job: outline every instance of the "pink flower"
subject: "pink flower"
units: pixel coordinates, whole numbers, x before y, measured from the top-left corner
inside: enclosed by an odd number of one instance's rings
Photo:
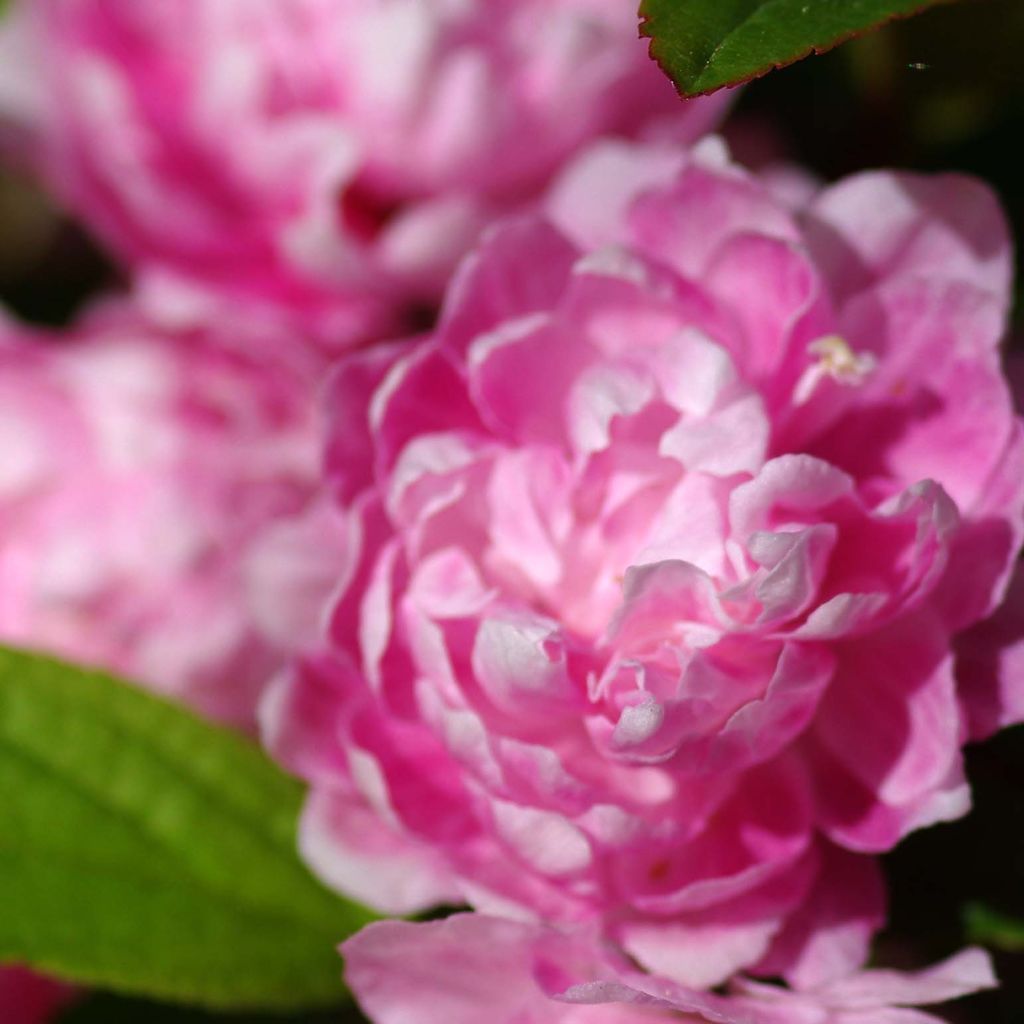
[[[692,152],[605,145],[585,156],[553,193],[548,219],[514,219],[495,229],[456,274],[436,334],[412,348],[385,347],[348,358],[332,384],[328,482],[348,515],[346,559],[325,651],[306,659],[273,689],[261,711],[268,745],[313,786],[300,836],[306,858],[327,881],[391,912],[462,900],[483,911],[594,928],[650,971],[702,989],[745,969],[785,976],[800,989],[823,985],[859,966],[884,909],[874,858],[916,827],[962,815],[970,802],[960,756],[973,706],[993,695],[955,672],[954,641],[999,604],[1024,527],[1024,448],[997,352],[1009,298],[1010,252],[1002,215],[988,190],[969,179],[870,173],[827,187],[796,212],[710,141]]]
[[[0,966],[0,1006],[3,1010],[4,1024],[42,1024],[54,1018],[59,1010],[74,998],[74,990],[65,985],[39,976],[19,967]]]
[[[737,977],[725,996],[692,990],[667,979],[644,975],[585,936],[477,914],[462,914],[432,923],[383,922],[371,925],[344,944],[347,982],[375,1024],[475,1024],[483,1018],[496,1024],[638,1024],[677,1021],[717,1024],[939,1024],[938,1018],[910,1007],[943,1002],[996,984],[987,954],[971,948],[928,970],[912,973],[869,969],[799,993]]]
[[[4,453],[0,470],[0,634],[5,642],[47,649],[73,659],[102,664],[237,724],[252,724],[256,695],[290,649],[288,639],[262,630],[260,603],[273,599],[258,583],[262,577],[288,582],[289,549],[278,534],[299,529],[287,519],[303,512],[312,521],[316,507],[309,505],[318,471],[318,428],[307,370],[230,349],[214,333],[182,339],[159,334],[128,305],[97,312],[68,337],[32,336],[12,324],[0,325],[0,436]],[[317,586],[313,571],[294,568],[294,582],[279,588],[294,591]],[[331,529],[310,521],[309,531]]]
[[[722,107],[721,99],[683,105],[638,40],[635,0],[201,0],[183,5],[165,0],[44,0],[25,5],[7,32],[7,74],[0,77],[0,109],[28,141],[61,199],[133,266],[152,310],[179,323],[206,317],[222,299],[296,322],[336,346],[356,341],[388,321],[395,299],[433,298],[453,264],[492,215],[534,198],[567,156],[598,133],[637,132],[641,125],[693,139]]]

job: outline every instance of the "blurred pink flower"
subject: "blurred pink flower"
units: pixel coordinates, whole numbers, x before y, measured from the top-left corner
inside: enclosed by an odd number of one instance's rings
[[[313,785],[300,831],[305,857],[327,881],[390,912],[462,900],[485,912],[593,925],[647,969],[699,988],[718,984],[742,968],[784,975],[798,987],[819,986],[858,967],[885,908],[873,857],[916,827],[962,815],[970,802],[960,757],[974,701],[990,698],[954,672],[953,638],[991,613],[1004,591],[1024,526],[1021,431],[998,358],[1010,286],[1010,248],[998,203],[982,185],[965,178],[866,173],[823,190],[796,212],[710,140],[693,151],[605,144],[586,154],[553,192],[548,218],[513,219],[492,231],[456,274],[435,336],[411,348],[384,347],[347,358],[332,383],[328,483],[347,514],[346,555],[325,653],[309,656],[269,692],[261,713],[269,748]]]
[[[195,322],[224,300],[310,329],[336,347],[361,339],[392,319],[396,299],[434,299],[453,264],[494,214],[532,199],[571,152],[596,134],[653,130],[694,139],[723,107],[723,97],[684,104],[648,57],[637,31],[636,0],[197,0],[184,5],[173,0],[35,0],[22,4],[6,31],[0,101],[8,129],[24,137],[62,200],[134,267],[151,312],[176,323]]]
[[[75,990],[68,986],[39,976],[19,967],[0,966],[0,1007],[4,1024],[44,1024],[54,1018],[57,1012],[74,998]]]
[[[726,996],[703,992],[639,972],[627,962],[588,938],[536,925],[473,914],[462,914],[432,923],[383,922],[371,925],[343,944],[347,982],[374,1024],[475,1024],[484,1019],[497,1024],[633,1024],[678,1021],[717,1024],[939,1024],[938,1018],[911,1007],[948,1001],[996,984],[988,958],[980,949],[968,949],[930,969],[912,973],[873,969],[851,974],[800,993],[739,978],[732,980]]]
[[[329,544],[332,527],[311,501],[319,465],[318,424],[308,371],[271,357],[232,350],[211,334],[184,339],[159,334],[127,304],[98,311],[67,336],[41,336],[9,323],[0,325],[0,435],[4,450],[0,487],[0,638],[113,668],[229,722],[251,726],[257,694],[291,648],[289,637],[261,629],[262,605],[273,597],[258,584],[263,577],[295,595],[316,587],[316,567],[294,563],[287,534],[303,531]],[[315,548],[324,568],[330,561],[322,543]]]

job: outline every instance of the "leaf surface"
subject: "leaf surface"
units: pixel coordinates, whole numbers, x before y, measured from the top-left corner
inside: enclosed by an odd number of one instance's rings
[[[894,18],[908,16],[947,0],[642,0],[640,14],[643,21],[641,33],[651,38],[651,53],[684,95],[693,96],[740,83],[796,61],[813,52],[824,52],[848,38],[881,25]]]
[[[298,858],[294,834],[303,788],[271,763],[253,743],[131,685],[39,655],[0,648],[0,960],[19,961],[71,980],[127,993],[227,1009],[293,1009],[329,1005],[345,999],[337,944],[371,919],[370,913],[329,893],[312,878]]]

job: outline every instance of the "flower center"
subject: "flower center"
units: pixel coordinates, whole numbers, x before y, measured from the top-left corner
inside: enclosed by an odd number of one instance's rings
[[[860,385],[875,368],[878,362],[872,353],[856,353],[840,335],[826,335],[808,344],[807,352],[817,359],[803,372],[794,389],[793,400],[795,405],[802,405],[810,399],[821,382],[827,378],[847,386]]]

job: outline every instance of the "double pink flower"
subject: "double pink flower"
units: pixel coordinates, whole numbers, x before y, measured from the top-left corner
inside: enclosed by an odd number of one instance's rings
[[[1019,716],[1020,703],[970,657],[971,628],[991,614],[1006,588],[1024,527],[1021,430],[998,359],[1009,295],[1010,255],[1002,214],[986,189],[965,178],[866,173],[824,190],[795,212],[709,140],[693,151],[605,144],[585,156],[556,187],[545,215],[499,224],[455,276],[436,332],[413,347],[385,347],[350,357],[336,372],[327,476],[349,525],[347,558],[324,652],[307,659],[272,691],[262,711],[270,749],[313,784],[300,836],[305,855],[326,880],[389,912],[463,901],[483,912],[587,931],[673,984],[706,990],[742,971],[783,975],[799,990],[823,991],[860,966],[885,908],[873,858],[914,828],[962,815],[970,802],[960,760],[963,741]]]

